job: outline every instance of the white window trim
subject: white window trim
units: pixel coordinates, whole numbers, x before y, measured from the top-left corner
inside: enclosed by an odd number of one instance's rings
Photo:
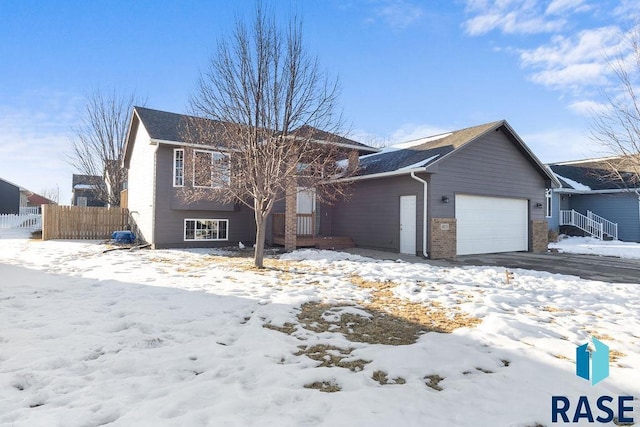
[[[551,189],[545,189],[545,217],[550,219],[553,215],[553,193]]]
[[[227,157],[229,166],[229,170],[231,166],[230,153],[220,151],[208,150],[194,150],[193,160],[192,158],[193,170],[192,183],[194,188],[222,188],[218,185],[215,185],[213,177],[213,168],[211,171],[211,186],[206,186],[196,185],[195,181],[196,177],[196,172],[195,163],[196,153],[200,152],[203,153],[207,153],[211,155],[211,166],[215,165],[215,155],[218,154]],[[226,180],[227,184],[230,182],[230,170]]]
[[[203,242],[224,241],[229,241],[229,219],[221,219],[199,218],[184,218],[183,235],[183,241],[188,242]],[[201,239],[195,238],[195,234],[193,239],[187,239],[186,233],[187,231],[187,221],[217,221],[218,223],[222,222],[226,222],[226,237],[222,239],[221,238],[213,239]]]
[[[184,187],[185,163],[185,150],[183,149],[174,149],[173,152],[174,153],[173,158],[173,170],[172,174],[173,178],[173,187]],[[176,177],[177,179],[176,172],[176,165],[177,155],[178,151],[182,153],[182,184],[176,184]]]

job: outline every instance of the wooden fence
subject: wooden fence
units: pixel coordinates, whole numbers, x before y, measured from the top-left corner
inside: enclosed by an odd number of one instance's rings
[[[42,240],[59,239],[109,239],[113,231],[125,229],[128,224],[128,210],[123,208],[115,207],[110,208],[98,207],[61,206],[49,204],[43,205],[42,224]]]

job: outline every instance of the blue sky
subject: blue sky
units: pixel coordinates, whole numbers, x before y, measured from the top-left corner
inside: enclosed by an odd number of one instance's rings
[[[342,106],[352,136],[368,144],[397,142],[505,118],[539,157],[546,162],[584,158],[598,155],[599,148],[588,141],[589,110],[602,108],[600,90],[614,82],[603,58],[624,51],[623,36],[639,23],[640,7],[637,1],[577,0],[424,0],[293,0],[268,2],[284,20],[293,10],[303,17],[306,46],[330,73],[339,77],[342,87]],[[62,203],[70,203],[72,169],[65,160],[84,97],[97,88],[136,93],[147,100],[147,107],[183,113],[201,71],[214,51],[216,40],[229,32],[236,16],[251,16],[254,0],[218,1],[0,1],[0,154],[3,158],[0,177],[37,192],[59,186]]]

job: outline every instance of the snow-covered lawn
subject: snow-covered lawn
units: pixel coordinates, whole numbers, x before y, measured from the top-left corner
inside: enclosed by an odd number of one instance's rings
[[[251,270],[249,259],[210,255],[211,250],[108,251],[99,242],[37,241],[6,237],[0,243],[0,425],[33,426],[85,426],[108,425],[139,426],[299,425],[516,426],[551,425],[551,395],[565,395],[576,404],[579,395],[588,395],[594,405],[599,395],[632,395],[635,419],[640,419],[640,284],[610,284],[526,270],[514,270],[515,278],[507,284],[504,267],[439,268],[423,264],[374,260],[337,252],[302,250],[269,261],[267,271]],[[588,341],[593,334],[612,348],[611,376],[595,386],[575,375],[575,347]],[[453,329],[453,333],[414,333],[431,328]]]
[[[556,243],[550,243],[548,247],[557,249],[561,252],[569,253],[595,255],[612,256],[623,258],[640,259],[640,243],[630,242],[600,240],[592,237],[573,237],[561,236],[561,239]]]

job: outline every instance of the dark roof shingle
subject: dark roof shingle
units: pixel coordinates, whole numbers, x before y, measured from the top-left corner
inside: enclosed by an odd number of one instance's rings
[[[141,107],[134,107],[137,113],[152,139],[167,141],[182,142],[189,123],[195,120],[205,120],[219,124],[219,129],[213,131],[218,133],[219,138],[225,131],[224,122],[217,122],[213,120],[198,118],[193,116],[168,112]],[[331,133],[323,131],[308,125],[305,125],[290,133],[295,137],[306,138],[356,147],[366,152],[375,152],[379,150],[353,140]],[[222,145],[224,145],[222,141],[219,141]]]
[[[586,190],[575,184],[576,182],[593,190],[615,190],[629,188],[637,188],[639,184],[634,174],[630,172],[621,172],[619,177],[603,163],[594,161],[585,163],[571,164],[550,164],[549,166],[561,183],[564,189]],[[574,181],[569,183],[567,180]]]
[[[502,125],[505,121],[496,121],[439,135],[423,138],[389,147],[378,153],[360,157],[360,167],[357,175],[370,175],[397,171],[404,168],[415,167],[425,167],[455,150],[476,139],[485,133]]]

